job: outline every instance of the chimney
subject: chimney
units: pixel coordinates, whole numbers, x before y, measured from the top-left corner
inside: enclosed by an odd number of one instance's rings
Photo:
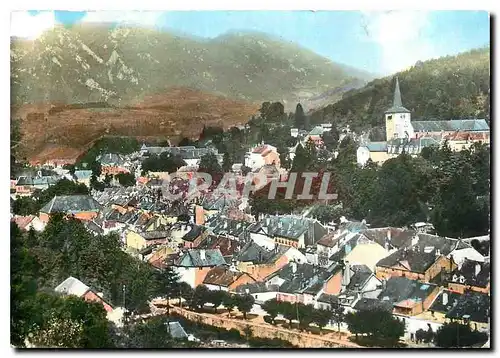
[[[294,261],[291,262],[292,273],[294,273],[294,275],[297,271],[297,263]]]
[[[201,260],[205,260],[206,259],[205,250],[200,250],[200,258]]]
[[[445,307],[448,303],[448,294],[447,292],[443,292],[442,295],[442,302]]]
[[[348,286],[350,282],[351,277],[351,272],[350,265],[348,261],[344,261],[344,268],[342,280],[343,282],[342,281],[343,286]]]
[[[481,266],[479,262],[478,261],[475,265],[475,277],[477,277],[481,270]]]
[[[415,234],[412,238],[411,242],[411,246],[413,246],[417,245],[419,241],[419,237],[418,234]]]
[[[97,293],[97,297],[98,296],[101,298],[103,298],[103,294],[104,293],[101,292]]]
[[[391,231],[389,228],[387,231],[387,239],[390,243],[391,239]]]
[[[381,280],[382,284],[382,290],[385,290],[386,288],[386,284],[387,282],[385,278],[384,278]]]
[[[435,251],[435,253],[436,257],[442,256],[441,255],[440,249],[438,249],[438,247]]]

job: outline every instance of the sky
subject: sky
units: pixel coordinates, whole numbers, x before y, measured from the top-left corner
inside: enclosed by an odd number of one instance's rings
[[[104,22],[108,23],[133,25],[167,31],[173,31],[205,38],[213,38],[231,31],[259,31],[296,43],[336,62],[344,64],[376,74],[385,75],[400,71],[413,65],[419,60],[424,60],[454,54],[490,44],[490,31],[489,14],[484,11],[430,11],[396,10],[371,12],[363,11],[164,11],[100,11],[90,12],[48,11],[34,11],[12,12],[11,17],[11,36],[34,38],[57,23],[69,25],[79,22],[94,23]]]

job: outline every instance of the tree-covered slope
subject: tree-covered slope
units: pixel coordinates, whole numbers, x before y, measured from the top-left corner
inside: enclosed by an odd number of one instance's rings
[[[392,104],[395,82],[394,77],[398,75],[402,96],[403,105],[412,112],[412,119],[428,120],[433,119],[446,120],[464,118],[485,118],[489,120],[490,86],[490,48],[483,48],[474,50],[454,56],[449,56],[423,62],[417,62],[414,67],[389,77],[373,80],[364,87],[346,92],[341,100],[313,113],[312,122],[320,122],[349,123],[353,128],[362,129],[384,125],[384,113]]]

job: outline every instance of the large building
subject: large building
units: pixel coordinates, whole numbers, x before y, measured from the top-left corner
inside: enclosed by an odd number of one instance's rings
[[[473,119],[438,121],[411,121],[411,112],[403,106],[398,77],[396,83],[392,107],[385,111],[386,141],[362,143],[357,151],[357,163],[364,166],[370,158],[373,162],[380,164],[391,158],[395,157],[404,152],[411,155],[418,155],[424,147],[434,146],[440,146],[444,141],[448,141],[450,148],[457,151],[467,148],[475,142],[490,143],[490,129],[485,119]]]

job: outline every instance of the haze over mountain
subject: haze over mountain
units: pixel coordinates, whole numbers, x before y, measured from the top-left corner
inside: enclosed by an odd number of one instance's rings
[[[58,102],[69,103],[107,102],[119,106],[139,102],[145,95],[160,94],[171,87],[186,87],[249,102],[282,101],[290,110],[298,102],[313,98],[327,91],[341,91],[363,85],[372,75],[343,65],[337,64],[306,49],[259,33],[249,32],[239,32],[229,33],[210,40],[181,36],[172,33],[131,27],[110,27],[105,24],[78,24],[71,27],[56,26],[34,40],[11,39],[11,58],[12,100],[13,104]]]

